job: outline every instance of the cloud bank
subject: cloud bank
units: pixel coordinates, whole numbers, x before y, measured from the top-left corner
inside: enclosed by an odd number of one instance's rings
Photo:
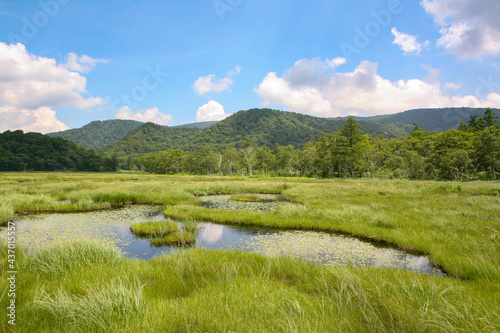
[[[312,115],[330,117],[352,115],[366,116],[395,113],[414,108],[467,107],[500,107],[500,94],[492,93],[484,99],[479,99],[474,96],[447,96],[444,91],[457,86],[449,83],[441,84],[437,79],[437,74],[434,70],[423,80],[419,79],[401,80],[394,82],[383,78],[377,73],[378,63],[366,61],[361,62],[353,72],[342,73],[337,71],[337,66],[343,63],[343,58],[336,58],[336,61],[315,59],[302,59],[298,61],[280,77],[274,72],[268,73],[258,87],[254,89],[261,99],[264,106],[286,107],[288,110]]]
[[[99,61],[87,56],[79,57],[75,54],[68,54],[68,63],[58,65],[54,59],[29,54],[23,44],[7,44],[0,42],[0,132],[9,129],[21,129],[27,131],[35,131],[43,133],[67,129],[68,127],[56,119],[55,112],[50,108],[61,106],[72,106],[82,109],[87,109],[107,102],[100,97],[82,97],[86,92],[86,78],[77,72],[71,70],[70,68],[76,68],[76,64],[81,65],[80,71],[88,71]]]

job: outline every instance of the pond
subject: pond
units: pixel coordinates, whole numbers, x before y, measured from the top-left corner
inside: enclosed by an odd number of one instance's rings
[[[391,247],[339,234],[323,232],[291,230],[282,230],[209,223],[199,223],[195,246],[211,249],[240,249],[268,256],[283,255],[300,258],[327,265],[370,266],[395,268],[414,271],[424,274],[443,276],[442,272],[432,266],[427,257],[407,253]],[[115,209],[80,213],[62,213],[17,215],[15,219],[17,245],[32,251],[57,241],[83,238],[94,239],[119,247],[123,252],[125,257],[144,259],[150,259],[177,250],[175,246],[156,246],[150,245],[149,239],[139,238],[131,233],[130,226],[135,223],[149,221],[161,221],[165,219],[160,206],[134,205]],[[6,228],[1,228],[0,237],[6,240]]]

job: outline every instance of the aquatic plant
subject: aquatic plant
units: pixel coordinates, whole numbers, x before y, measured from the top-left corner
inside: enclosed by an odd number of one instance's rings
[[[253,194],[234,194],[230,196],[230,200],[244,202],[263,202],[263,203],[276,201],[276,199],[275,198],[263,197],[261,195]]]

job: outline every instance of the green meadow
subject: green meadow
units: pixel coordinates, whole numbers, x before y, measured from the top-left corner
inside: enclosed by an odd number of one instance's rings
[[[114,173],[106,174],[82,173],[0,173],[0,223],[7,224],[17,213],[86,211],[110,208],[117,205],[151,203],[162,205],[167,218],[183,221],[203,220],[222,223],[339,231],[369,239],[392,244],[409,251],[427,254],[433,263],[447,273],[445,277],[430,276],[395,269],[322,266],[297,259],[278,257],[270,258],[242,251],[185,249],[148,261],[124,258],[118,248],[89,241],[56,242],[51,246],[32,253],[16,247],[16,326],[9,325],[7,315],[10,263],[5,239],[1,252],[1,296],[2,330],[11,332],[368,332],[500,332],[500,182],[453,182],[359,179],[334,179],[191,176],[170,176]],[[255,201],[258,193],[278,194],[281,204],[271,211],[235,211],[202,207],[196,197],[217,194],[233,195],[234,201]],[[152,233],[165,234],[167,228]]]

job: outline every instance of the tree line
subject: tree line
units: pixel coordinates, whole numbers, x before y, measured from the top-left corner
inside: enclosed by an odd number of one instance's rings
[[[6,131],[0,134],[0,171],[90,171],[94,172],[103,171],[117,171],[119,164],[117,159],[112,157],[104,157],[91,150],[88,150],[70,141],[60,138],[53,138],[37,133],[24,133],[20,130],[15,131]]]
[[[326,132],[298,150],[291,145],[283,146],[276,144],[273,148],[265,145],[259,147],[248,138],[241,148],[229,147],[222,150],[212,149],[208,146],[199,145],[195,153],[189,154],[180,149],[170,149],[157,153],[151,153],[136,159],[135,167],[144,172],[162,174],[196,174],[294,176],[334,178],[354,178],[365,177],[458,180],[490,179],[496,180],[500,171],[500,124],[496,115],[491,109],[487,109],[482,116],[471,116],[467,123],[461,122],[458,130],[452,129],[442,133],[424,131],[415,122],[413,131],[407,137],[390,139],[380,135],[365,133],[355,119],[348,118],[342,128],[331,133]]]

